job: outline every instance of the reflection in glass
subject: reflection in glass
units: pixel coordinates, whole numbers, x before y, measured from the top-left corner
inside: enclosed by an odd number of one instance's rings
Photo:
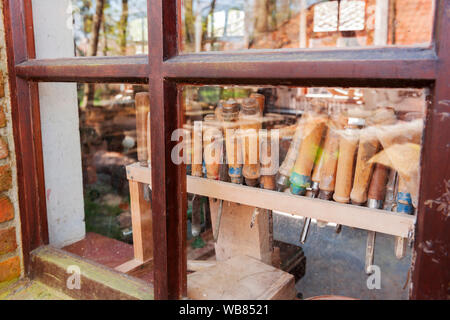
[[[305,195],[308,187],[314,181],[313,170],[321,170],[319,151],[325,148],[327,138],[332,140],[330,148],[336,148],[340,146],[345,149],[348,143],[348,150],[340,153],[339,162],[337,157],[338,149],[331,151],[329,157],[336,157],[330,168],[332,180],[327,182],[327,188],[321,188],[323,199],[345,203],[366,204],[373,164],[365,163],[379,152],[378,157],[372,160],[389,166],[399,172],[411,195],[412,203],[417,204],[418,170],[406,174],[393,150],[398,147],[404,151],[416,144],[420,148],[420,140],[423,124],[425,97],[423,90],[413,89],[310,88],[268,87],[225,87],[211,86],[195,87],[189,86],[184,88],[186,125],[185,129],[191,134],[192,147],[188,153],[192,155],[192,175],[201,176],[255,186],[260,186],[260,157],[264,157],[257,143],[263,143],[259,129],[267,129],[270,137],[272,128],[280,130],[278,144],[280,158],[271,160],[280,171],[269,174],[273,176],[278,174],[279,190],[291,186],[291,193]],[[216,149],[216,155],[220,154],[213,164],[208,163],[211,135],[218,136],[214,138],[220,147]],[[304,137],[298,137],[302,142],[299,150],[289,152],[289,147],[297,144],[292,136],[300,126]],[[200,138],[196,140],[198,123],[203,124],[199,130],[203,130],[203,152]],[[220,164],[229,169],[220,179],[218,174]],[[246,129],[252,129],[260,137],[245,136]],[[292,140],[288,145],[288,149],[284,148],[283,139]],[[418,154],[411,150],[413,159],[418,160]],[[208,169],[214,167],[214,174],[209,174]],[[340,174],[338,162],[343,166]],[[254,138],[254,146],[248,146]],[[254,163],[249,161],[254,156]],[[323,181],[320,186],[325,187]],[[358,159],[354,165],[354,159]]]
[[[85,219],[87,232],[93,232],[122,241],[132,241],[131,234],[131,220],[129,198],[129,189],[126,175],[125,166],[137,161],[137,144],[135,94],[147,90],[145,86],[125,84],[93,84],[94,99],[83,105],[84,84],[80,84],[78,88],[79,102],[80,130],[82,153],[83,179],[85,198]]]
[[[148,51],[147,45],[148,41],[147,34],[147,0],[72,0],[72,8],[68,8],[73,15],[73,27],[76,56],[123,56],[127,55],[144,54]]]
[[[182,51],[187,53],[192,52],[256,49],[303,48],[336,47],[351,47],[381,45],[408,45],[429,43],[431,38],[433,0],[335,0],[331,1],[311,0],[183,0]]]

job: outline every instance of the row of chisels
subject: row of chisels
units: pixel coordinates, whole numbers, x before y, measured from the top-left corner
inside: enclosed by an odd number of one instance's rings
[[[414,214],[412,181],[404,169],[407,164],[397,161],[396,147],[408,145],[420,146],[422,127],[421,119],[408,118],[398,114],[392,107],[377,107],[367,108],[356,104],[337,111],[330,107],[330,103],[324,99],[312,100],[294,126],[280,127],[291,134],[291,143],[284,159],[280,159],[279,144],[275,143],[280,137],[280,131],[260,129],[272,129],[264,115],[265,99],[263,94],[253,93],[246,98],[221,100],[215,109],[198,121],[184,126],[188,165],[189,175],[284,192],[324,200],[410,214]],[[142,165],[146,165],[150,159],[149,102],[147,94],[137,94],[136,98],[137,116],[138,158]],[[368,231],[366,256],[366,272],[370,272],[373,262],[375,243],[375,232]],[[403,258],[405,249],[405,239],[397,238],[395,251],[397,258]],[[312,219],[306,216],[299,242],[305,243]],[[219,233],[222,199],[220,203],[218,217],[213,233],[216,241]],[[193,218],[193,231],[198,235],[200,219]],[[263,212],[272,215],[268,210],[255,208],[254,217]],[[319,227],[325,226],[327,221],[316,221]],[[256,133],[242,136],[243,131]],[[276,170],[272,170],[275,164],[282,163]],[[337,224],[336,231],[340,232],[341,226]]]

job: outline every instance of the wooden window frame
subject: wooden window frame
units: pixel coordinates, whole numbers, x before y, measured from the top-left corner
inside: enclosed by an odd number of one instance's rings
[[[314,86],[403,87],[429,87],[431,95],[427,112],[422,151],[420,191],[413,265],[411,299],[445,299],[449,297],[450,267],[448,259],[450,221],[447,208],[437,206],[440,198],[448,202],[449,165],[450,93],[448,89],[450,69],[450,39],[446,33],[450,28],[450,0],[436,0],[432,44],[425,47],[400,47],[345,49],[252,50],[240,52],[214,52],[195,54],[181,54],[178,49],[181,38],[181,18],[178,12],[182,0],[148,0],[149,42],[149,56],[72,58],[62,59],[35,59],[33,24],[31,0],[3,0],[17,166],[23,254],[26,272],[29,272],[30,251],[48,242],[43,161],[37,82],[130,82],[149,83],[152,111],[152,163],[153,209],[154,243],[158,245],[154,253],[155,299],[179,299],[186,295],[186,174],[184,166],[177,166],[170,161],[170,151],[174,144],[170,139],[172,131],[183,124],[183,113],[179,101],[179,88],[185,84],[285,85]]]

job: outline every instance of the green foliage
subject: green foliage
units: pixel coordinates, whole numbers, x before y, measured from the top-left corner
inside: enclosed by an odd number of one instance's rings
[[[107,204],[101,203],[102,196],[112,192],[111,187],[104,185],[97,184],[87,187],[85,190],[84,199],[86,232],[94,232],[110,238],[120,240],[122,235],[119,224],[116,217],[122,213],[122,209],[118,206],[112,206]]]
[[[204,240],[200,237],[202,236],[198,236],[198,238],[197,236],[191,244],[191,247],[195,249],[199,248],[203,248],[206,244]]]

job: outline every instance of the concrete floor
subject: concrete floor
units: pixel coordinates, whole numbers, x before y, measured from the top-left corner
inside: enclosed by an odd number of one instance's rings
[[[411,262],[411,249],[408,248],[406,257],[401,260],[397,260],[394,254],[394,236],[377,233],[375,251],[374,264],[380,267],[381,273],[381,289],[368,290],[367,283],[368,276],[364,273],[364,266],[367,231],[344,226],[340,234],[335,234],[335,227],[318,228],[315,223],[311,225],[306,245],[300,245],[299,239],[304,219],[293,219],[283,215],[274,214],[274,239],[303,247],[306,258],[306,274],[296,285],[298,291],[302,293],[305,298],[322,295],[338,295],[362,299],[408,299],[408,289],[403,289],[406,283]]]
[[[42,283],[38,281],[31,280],[25,279],[26,280],[21,280],[11,284],[8,286],[0,290],[0,300],[73,300],[72,298],[59,291],[47,286]]]

